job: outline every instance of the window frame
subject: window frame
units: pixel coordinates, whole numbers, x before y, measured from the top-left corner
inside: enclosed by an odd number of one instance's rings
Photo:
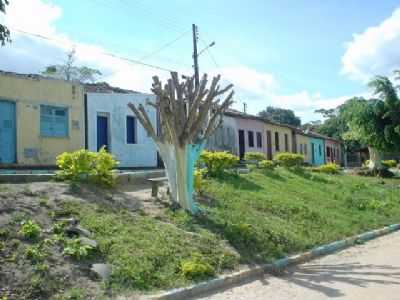
[[[40,137],[49,138],[69,138],[70,131],[69,124],[70,123],[69,118],[69,108],[65,106],[61,106],[49,104],[40,104],[39,109],[39,133]],[[65,133],[59,134],[53,129],[57,122],[57,118],[62,118],[64,119]],[[43,123],[50,123],[50,129],[46,130]],[[44,122],[43,119],[45,117],[50,118],[52,122]],[[64,111],[64,116],[57,115],[57,111],[62,111],[60,110]],[[51,114],[45,114],[43,110],[47,109],[51,111]]]
[[[257,148],[262,148],[262,133],[260,132],[256,132],[256,138]]]
[[[289,152],[289,138],[287,133],[285,133],[284,136],[285,148],[285,152]]]
[[[126,144],[129,145],[133,145],[138,144],[138,132],[137,119],[136,117],[131,115],[127,115],[126,118],[126,124],[125,122],[126,128]],[[133,127],[134,125],[133,134],[133,142],[129,142],[128,137],[128,119],[133,119]]]
[[[275,151],[280,151],[279,135],[279,132],[277,131],[275,131],[275,136],[274,134],[275,142]]]
[[[249,148],[254,148],[254,132],[249,130],[248,133],[248,144]]]

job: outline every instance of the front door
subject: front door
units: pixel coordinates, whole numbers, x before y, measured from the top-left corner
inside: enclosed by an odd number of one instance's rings
[[[268,130],[266,133],[267,141],[267,158],[268,160],[272,160],[272,142],[271,131]]]
[[[104,115],[98,115],[97,118],[97,149],[98,151],[104,146],[106,150],[109,150],[109,140],[108,121],[108,117]]]
[[[238,131],[239,137],[239,155],[240,159],[242,159],[244,158],[245,150],[245,137],[244,130],[240,130]]]
[[[0,163],[4,164],[16,162],[16,132],[15,109],[15,103],[7,101],[0,101]]]
[[[315,144],[313,143],[311,143],[311,148],[312,160],[312,164],[315,164]]]

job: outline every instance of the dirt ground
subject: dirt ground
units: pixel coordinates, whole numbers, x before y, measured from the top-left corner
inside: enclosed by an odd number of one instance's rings
[[[211,294],[196,298],[204,300],[265,300],[284,300],[299,299],[316,300],[333,298],[351,300],[367,299],[376,300],[400,300],[400,231],[351,248],[287,270],[280,278],[268,275],[255,281]]]
[[[84,185],[74,186],[66,183],[56,182],[41,182],[26,184],[0,184],[0,299],[103,299],[105,287],[100,279],[94,277],[90,270],[90,266],[94,263],[102,263],[101,258],[96,261],[82,263],[74,261],[65,257],[60,246],[49,241],[54,239],[54,227],[58,214],[62,213],[62,204],[70,200],[86,202],[104,203],[116,208],[123,208],[133,212],[141,211],[151,215],[158,215],[168,203],[151,198],[151,188],[145,183],[121,185],[114,189],[103,189]],[[27,249],[38,244],[21,238],[18,231],[21,226],[21,220],[32,219],[42,227],[42,241],[47,240],[45,247],[46,259],[38,263],[32,263],[32,260],[27,259]],[[70,289],[78,296],[83,290],[87,296],[83,298],[56,298],[55,295],[62,295]],[[161,193],[166,193],[162,188]]]

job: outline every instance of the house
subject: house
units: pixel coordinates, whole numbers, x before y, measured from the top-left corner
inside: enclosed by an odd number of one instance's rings
[[[313,163],[312,162],[311,147],[311,138],[303,132],[301,130],[297,130],[296,133],[296,153],[300,154],[304,156],[304,161],[309,164]]]
[[[214,134],[209,137],[206,144],[206,149],[213,151],[227,151],[238,156],[239,154],[237,130],[237,123],[235,118],[228,115],[224,115],[222,124],[218,127]]]
[[[22,74],[0,71],[0,166],[17,166],[54,166],[58,155],[65,151],[73,151],[83,148],[85,144],[84,99],[84,87],[78,83],[47,78],[39,75]]]
[[[338,140],[329,137],[325,137],[325,159],[326,163],[335,163],[341,165],[343,162],[343,158],[342,160],[343,155],[342,151],[341,142]]]
[[[86,137],[87,149],[94,151],[98,151],[101,147],[105,147],[119,162],[119,167],[127,168],[138,167],[157,167],[157,149],[155,144],[137,119],[133,112],[128,107],[128,103],[143,104],[155,129],[157,125],[157,114],[155,109],[147,104],[147,100],[154,101],[155,95],[139,93],[137,92],[119,89],[117,93],[113,88],[105,89],[100,89],[101,92],[97,92],[97,88],[93,86],[89,86],[85,95],[86,118],[87,126]]]
[[[311,149],[310,147],[311,163],[313,165],[321,165],[325,164],[325,137],[314,132],[306,132],[306,135],[310,137],[310,141]]]
[[[265,119],[264,124],[264,129],[266,137],[266,157],[270,160],[274,158],[277,153],[284,152],[295,152],[296,150],[295,143],[296,145],[296,140],[295,133],[294,129],[290,126],[269,121]]]

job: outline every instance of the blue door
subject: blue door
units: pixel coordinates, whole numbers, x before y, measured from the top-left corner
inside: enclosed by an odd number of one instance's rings
[[[6,101],[0,101],[0,163],[16,163],[16,136],[15,107],[15,103]]]
[[[109,150],[108,140],[109,142],[108,133],[108,117],[106,116],[98,115],[97,118],[97,150],[100,150],[104,145],[105,147],[105,149]]]

